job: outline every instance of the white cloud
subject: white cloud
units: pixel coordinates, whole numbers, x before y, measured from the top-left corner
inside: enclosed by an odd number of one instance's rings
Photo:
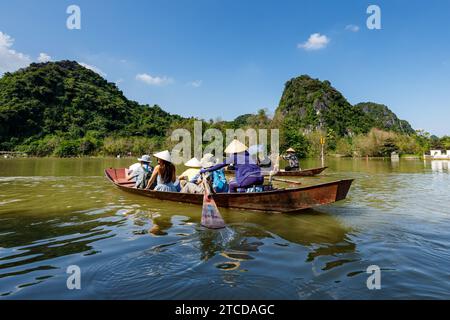
[[[103,77],[106,77],[106,73],[105,73],[100,69],[98,67],[87,64],[83,62],[80,62],[79,64],[84,67],[91,70],[100,75]]]
[[[40,53],[38,59],[37,57],[38,62],[44,63],[47,62],[51,61],[52,58],[47,54],[45,53]]]
[[[144,73],[136,75],[136,79],[149,85],[160,86],[167,85],[173,83],[173,79],[165,76],[161,77],[157,76],[152,76],[148,74]]]
[[[188,85],[193,87],[196,88],[200,87],[202,84],[202,80],[197,80],[189,82],[188,81]]]
[[[345,30],[353,32],[358,32],[360,29],[360,27],[356,25],[350,24],[351,25],[347,25],[345,28]]]
[[[319,50],[325,48],[330,41],[330,40],[326,35],[322,35],[319,33],[315,33],[310,35],[309,39],[305,42],[301,44],[298,44],[297,47],[306,50]]]
[[[0,74],[6,72],[12,72],[24,67],[28,66],[31,62],[30,57],[22,53],[16,52],[15,50],[11,49],[14,43],[14,39],[8,35],[0,31]]]

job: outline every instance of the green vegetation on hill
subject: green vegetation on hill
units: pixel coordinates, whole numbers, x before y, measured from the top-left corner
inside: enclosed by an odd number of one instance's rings
[[[320,138],[326,138],[326,152],[348,156],[388,156],[392,152],[423,154],[430,145],[429,137],[415,132],[407,121],[401,120],[385,105],[368,102],[351,105],[339,91],[332,87],[330,82],[314,79],[306,75],[291,79],[287,82],[278,107],[275,112],[275,120],[281,129],[283,147],[293,146],[302,155],[314,156],[320,153]]]
[[[399,133],[410,134],[415,133],[411,126],[407,121],[398,119],[398,118],[387,106],[380,104],[369,102],[359,103],[354,107],[361,109],[366,116],[365,120],[369,125],[370,128],[376,128],[395,132]]]
[[[306,132],[310,132],[318,128],[327,128],[333,130],[337,135],[342,136],[351,134],[368,132],[370,128],[365,120],[365,116],[361,109],[353,106],[345,99],[341,93],[331,86],[329,81],[321,81],[317,79],[313,79],[306,75],[302,75],[287,82],[278,107],[275,113],[275,117],[280,121],[289,123],[303,129]]]
[[[179,127],[193,130],[194,118],[185,118],[167,113],[158,106],[141,105],[127,99],[115,84],[108,82],[99,75],[73,61],[61,61],[35,64],[13,73],[6,73],[0,80],[0,150],[15,150],[38,156],[58,156],[63,157],[100,154],[111,155],[131,153],[136,154],[149,153],[161,148],[169,148],[175,144],[169,138],[171,132]],[[387,106],[369,102],[351,105],[339,91],[332,87],[330,81],[322,81],[303,75],[287,82],[278,107],[272,118],[264,108],[253,114],[244,114],[231,121],[203,121],[203,129],[216,128],[225,133],[226,129],[251,128],[280,129],[282,151],[290,147],[295,148],[300,156],[317,156],[321,151],[320,139],[326,138],[326,152],[349,156],[387,156],[393,151],[411,154],[420,154],[430,148],[450,148],[450,139],[446,137],[440,139],[423,132],[415,132],[407,122],[399,119]]]
[[[31,66],[13,73],[6,73],[0,80],[0,149],[16,149],[41,156],[51,155],[62,156],[86,155],[98,152],[107,137],[126,137],[130,146],[136,142],[142,144],[142,139],[150,139],[153,145],[162,142],[172,121],[181,119],[181,117],[169,114],[157,106],[150,107],[128,100],[114,84],[108,82],[96,73],[72,61],[62,61],[29,65]],[[109,149],[105,149],[106,153],[110,153]]]

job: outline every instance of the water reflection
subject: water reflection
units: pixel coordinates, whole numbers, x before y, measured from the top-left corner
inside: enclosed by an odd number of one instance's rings
[[[103,167],[125,165],[129,160],[73,159],[68,160],[40,159],[14,162],[0,161],[0,296],[8,298],[56,298],[73,299],[110,298],[137,299],[210,299],[217,298],[236,299],[379,298],[404,297],[412,291],[415,297],[446,297],[450,291],[448,277],[440,266],[448,264],[449,215],[448,194],[449,179],[447,162],[400,161],[394,166],[390,161],[349,159],[329,161],[329,170],[319,177],[299,179],[304,185],[343,177],[356,179],[347,201],[294,215],[220,209],[228,227],[221,230],[207,230],[200,225],[201,210],[199,206],[166,202],[144,198],[114,189],[102,176]],[[390,289],[376,295],[365,288],[365,270],[369,264],[379,264],[387,274],[382,283]],[[72,264],[80,265],[83,276],[83,290],[77,292],[66,290],[66,267]],[[314,160],[304,160],[303,167],[316,167]],[[440,206],[428,206],[431,201]]]
[[[450,162],[450,161],[446,160],[434,160],[429,162],[431,162],[431,168],[433,172],[449,172]]]
[[[200,225],[201,209],[197,206],[163,202],[126,194],[93,177],[68,177],[1,178],[0,183],[9,200],[23,200],[18,202],[4,201],[0,209],[0,274],[1,294],[5,296],[32,297],[37,288],[47,283],[49,298],[67,294],[64,289],[65,270],[69,264],[75,263],[81,267],[90,289],[83,293],[84,298],[101,296],[107,298],[138,298],[150,291],[156,291],[162,276],[177,290],[188,290],[194,297],[209,298],[196,291],[203,286],[216,286],[222,290],[223,298],[228,294],[238,297],[244,292],[252,292],[251,288],[261,290],[267,285],[285,288],[266,296],[287,298],[296,292],[297,287],[279,275],[280,269],[286,268],[282,259],[275,257],[281,254],[290,259],[302,252],[294,264],[310,263],[322,255],[335,256],[335,265],[340,266],[340,254],[350,252],[347,235],[351,230],[328,214],[311,210],[302,215],[270,214],[221,209],[222,214],[227,223],[227,228],[220,230],[207,230]],[[152,298],[174,298],[173,292],[165,295],[152,296]],[[324,270],[332,269],[330,262],[324,262]],[[238,293],[230,289],[238,286],[243,292]],[[276,265],[269,272],[267,265]],[[46,202],[37,195],[45,195]],[[130,285],[135,285],[134,289],[130,291]],[[208,279],[215,279],[212,284]]]

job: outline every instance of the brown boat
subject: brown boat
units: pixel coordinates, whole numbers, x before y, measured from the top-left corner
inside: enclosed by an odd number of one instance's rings
[[[271,191],[252,193],[222,193],[214,194],[214,199],[218,207],[277,212],[293,212],[328,204],[345,199],[353,180],[340,180],[314,185],[295,188],[278,189]],[[134,188],[134,183],[126,180],[124,168],[117,169],[111,168],[105,170],[105,174],[109,181],[115,185],[121,190],[155,199],[187,203],[202,205],[203,199],[203,194],[194,194],[171,192],[164,192]]]
[[[276,173],[275,176],[296,176],[300,177],[313,176],[317,175],[321,173],[329,167],[320,167],[318,168],[314,168],[302,170],[293,171],[289,171],[281,170]]]
[[[292,171],[279,170],[274,176],[278,176],[307,177],[318,175],[328,168],[329,167],[320,167],[318,168],[314,168],[302,170]],[[268,176],[270,173],[270,171],[264,171],[263,169],[262,174]],[[234,170],[230,170],[226,169],[225,171],[228,173],[234,173]]]

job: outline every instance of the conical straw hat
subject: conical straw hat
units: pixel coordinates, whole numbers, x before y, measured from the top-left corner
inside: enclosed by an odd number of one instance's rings
[[[202,166],[201,162],[196,158],[195,157],[191,159],[185,163],[185,166],[193,168],[201,168]]]
[[[208,153],[206,154],[205,154],[201,160],[201,166],[204,168],[208,168],[214,166],[216,163],[215,157],[212,154]]]
[[[290,148],[285,151],[287,152],[294,152],[296,151],[292,148]]]
[[[235,139],[228,145],[229,146],[225,149],[225,153],[230,154],[238,153],[246,151],[248,148],[242,143],[239,140]]]
[[[166,160],[164,161],[172,162],[171,155],[169,151],[168,150],[164,150],[166,151],[163,151],[152,155],[159,159]]]

